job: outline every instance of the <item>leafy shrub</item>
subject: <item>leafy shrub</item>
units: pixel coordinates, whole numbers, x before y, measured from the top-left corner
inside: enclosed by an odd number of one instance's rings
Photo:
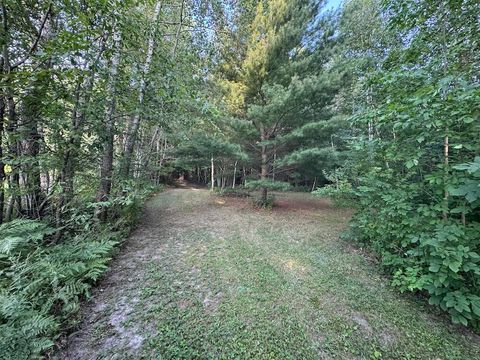
[[[242,198],[251,197],[250,193],[243,188],[234,188],[236,189],[230,188],[223,188],[225,189],[217,190],[216,192],[218,196],[225,197],[233,197]]]
[[[81,298],[88,296],[92,285],[105,271],[113,249],[117,242],[115,233],[105,233],[94,238],[92,234],[76,237],[60,244],[50,244],[45,240],[54,230],[43,223],[31,220],[16,220],[0,226],[0,275],[2,280],[0,286],[0,346],[4,357],[14,359],[25,359],[38,358],[40,353],[51,347],[55,338],[65,321],[78,310]]]
[[[457,196],[469,197],[472,201],[468,206],[464,204],[461,208],[471,220],[466,223],[458,217],[456,208],[451,209],[446,220],[441,218],[445,209],[442,204],[423,202],[425,189],[429,184],[411,184],[396,180],[391,173],[384,172],[382,176],[375,172],[359,179],[361,185],[354,189],[358,210],[352,221],[353,232],[358,239],[371,246],[382,258],[383,263],[393,276],[392,283],[403,291],[428,291],[430,304],[438,306],[449,313],[454,323],[469,324],[479,330],[480,321],[480,223],[474,220],[478,209],[478,200],[467,191],[459,191]],[[462,203],[462,199],[457,200]]]
[[[323,187],[319,188],[312,192],[313,195],[318,197],[325,198],[330,198],[336,206],[345,207],[352,206],[355,198],[351,184],[348,181],[342,180],[335,184],[330,184]]]
[[[385,254],[384,263],[397,269],[394,273],[393,284],[404,290],[427,290],[430,296],[429,304],[437,305],[443,310],[449,312],[454,323],[470,324],[477,326],[480,315],[480,294],[477,285],[480,278],[480,247],[476,244],[472,244],[471,239],[480,232],[479,223],[466,227],[459,224],[437,224],[434,230],[410,237],[411,246],[405,253],[405,258],[392,254]]]
[[[261,195],[257,195],[253,197],[253,204],[255,207],[267,209],[271,209],[274,207],[275,199],[275,195],[271,194],[270,193],[267,197],[266,201],[263,200]]]
[[[312,191],[312,187],[310,186],[303,186],[299,185],[297,186],[292,186],[286,191],[295,192],[310,192]]]
[[[277,181],[267,180],[255,180],[253,181],[248,181],[246,185],[246,188],[252,190],[256,190],[260,189],[265,188],[272,191],[288,191],[291,187],[290,183]]]

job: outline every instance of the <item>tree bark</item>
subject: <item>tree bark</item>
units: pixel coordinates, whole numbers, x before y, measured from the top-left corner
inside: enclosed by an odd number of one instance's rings
[[[136,109],[135,113],[128,127],[125,142],[121,174],[125,179],[129,175],[131,164],[136,138],[140,123],[143,104],[146,91],[147,80],[150,70],[150,68],[153,57],[155,46],[155,31],[161,8],[161,1],[157,1],[154,12],[154,15],[152,20],[153,26],[148,43],[147,53],[139,86],[139,90]]]
[[[116,87],[118,70],[120,61],[121,51],[120,45],[121,43],[121,37],[118,29],[116,30],[113,36],[114,46],[114,53],[111,61],[107,89],[107,105],[105,111],[104,127],[105,133],[105,137],[103,147],[103,152],[102,161],[100,169],[100,184],[97,192],[96,201],[99,202],[103,202],[108,201],[110,196],[112,185],[114,146],[114,140],[115,124],[114,115],[116,103],[116,97],[115,93]],[[101,221],[105,221],[107,217],[107,207],[101,206],[97,211],[97,215]]]
[[[236,184],[236,180],[237,164],[239,162],[235,161],[234,168],[233,179],[232,188],[235,189]]]
[[[276,177],[275,168],[276,166],[277,152],[275,147],[274,152],[273,160],[272,173],[272,180],[275,181],[275,175]]]
[[[8,148],[8,156],[10,161],[18,159],[19,151],[19,142],[15,137],[15,133],[17,129],[16,105],[13,96],[13,92],[11,75],[12,69],[11,70],[9,47],[10,41],[10,37],[8,25],[7,10],[4,2],[2,2],[1,8],[2,10],[3,26],[3,46],[2,50],[3,62],[4,92],[5,92],[4,98],[7,109],[7,114],[8,124],[6,129],[10,142]],[[12,192],[12,197],[7,210],[7,219],[10,220],[13,216],[13,211],[16,204],[17,206],[17,213],[21,215],[22,211],[21,197],[19,196],[20,179],[18,166],[12,163],[11,168],[12,173],[9,177],[9,186]]]
[[[3,96],[0,96],[0,226],[3,222],[4,204],[5,198],[4,185],[5,179],[5,165],[3,161],[3,146],[2,142],[3,138],[4,123],[5,105],[5,100]],[[2,94],[3,94],[3,90],[0,90]],[[3,63],[2,68],[3,70]]]
[[[445,177],[445,182],[444,199],[444,204],[445,208],[443,212],[443,220],[446,221],[448,220],[448,211],[449,193],[447,189],[448,174],[449,158],[449,142],[448,129],[447,127],[446,132],[444,139],[444,155]]]
[[[212,155],[211,160],[211,188],[212,192],[214,189],[214,185],[215,187],[214,182],[215,181],[214,174],[214,159]]]
[[[266,181],[268,177],[268,159],[266,146],[263,142],[267,140],[267,135],[265,130],[263,126],[261,126],[261,142],[262,140],[261,149],[261,179],[262,181]],[[268,191],[267,187],[262,187],[261,190],[261,202],[266,205],[268,195]]]
[[[94,83],[96,73],[95,69],[105,48],[106,37],[103,37],[97,56],[89,73],[83,84],[79,79],[75,92],[75,104],[71,116],[71,134],[67,142],[67,147],[65,150],[59,175],[60,193],[56,211],[56,225],[58,230],[55,235],[54,241],[58,242],[62,234],[63,221],[65,206],[71,202],[74,196],[74,180],[78,155],[78,150],[81,145],[81,136],[82,130],[86,117],[86,112],[90,99]]]
[[[40,107],[41,89],[39,84],[32,84],[33,89],[24,100],[22,108],[22,126],[25,133],[25,138],[23,150],[24,155],[28,156],[29,162],[25,164],[24,169],[26,177],[24,185],[27,193],[26,198],[26,215],[32,219],[41,217],[38,211],[41,200],[40,167],[38,160],[38,156],[40,152],[40,142],[41,138],[38,129],[41,110]]]

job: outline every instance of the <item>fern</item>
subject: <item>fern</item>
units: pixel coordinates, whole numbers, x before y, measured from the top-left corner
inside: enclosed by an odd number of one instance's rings
[[[61,324],[78,311],[81,299],[89,296],[91,287],[105,271],[113,250],[118,242],[110,240],[116,235],[108,232],[104,238],[91,239],[92,234],[76,237],[57,245],[50,245],[43,240],[54,231],[43,223],[29,220],[18,220],[0,226],[0,273],[2,277],[0,283],[0,347],[3,351],[2,356],[9,359],[26,359],[39,358],[41,353],[53,346],[53,340],[58,332]]]
[[[54,229],[50,228],[48,225],[38,221],[21,219],[18,219],[0,226],[0,254],[4,254],[8,255],[26,250],[30,250],[32,247],[36,246],[43,240],[45,236],[53,233]]]
[[[69,327],[71,318],[79,309],[81,300],[89,296],[91,288],[106,270],[118,240],[126,234],[130,226],[134,224],[142,201],[151,189],[141,194],[130,195],[125,199],[116,199],[112,205],[112,211],[117,213],[118,219],[99,231],[97,222],[92,221],[93,215],[88,208],[75,211],[67,222],[69,233],[78,235],[65,238],[57,245],[48,241],[55,230],[47,224],[39,221],[20,219],[9,222],[0,226],[0,359],[36,359],[53,346],[60,330]]]

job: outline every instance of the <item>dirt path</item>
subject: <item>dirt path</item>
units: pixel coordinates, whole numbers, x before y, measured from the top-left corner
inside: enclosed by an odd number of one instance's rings
[[[88,359],[377,359],[480,359],[480,345],[476,336],[452,326],[422,300],[400,295],[393,291],[377,269],[358,252],[337,238],[349,217],[348,211],[334,209],[325,201],[312,199],[306,194],[280,195],[280,207],[272,211],[254,211],[246,199],[218,198],[203,189],[175,189],[163,193],[148,203],[139,227],[128,240],[84,311],[84,320],[78,332],[71,335],[65,348],[56,358],[77,360]]]

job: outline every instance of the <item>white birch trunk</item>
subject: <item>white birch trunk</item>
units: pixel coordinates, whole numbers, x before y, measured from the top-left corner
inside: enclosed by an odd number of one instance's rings
[[[161,1],[157,1],[154,12],[154,15],[152,20],[153,26],[148,42],[147,53],[139,86],[139,91],[136,109],[135,113],[128,127],[125,142],[124,156],[122,170],[122,175],[127,177],[130,170],[132,155],[133,152],[137,134],[141,119],[141,115],[146,89],[146,82],[150,69],[155,47],[155,30],[159,18],[161,7]]]

